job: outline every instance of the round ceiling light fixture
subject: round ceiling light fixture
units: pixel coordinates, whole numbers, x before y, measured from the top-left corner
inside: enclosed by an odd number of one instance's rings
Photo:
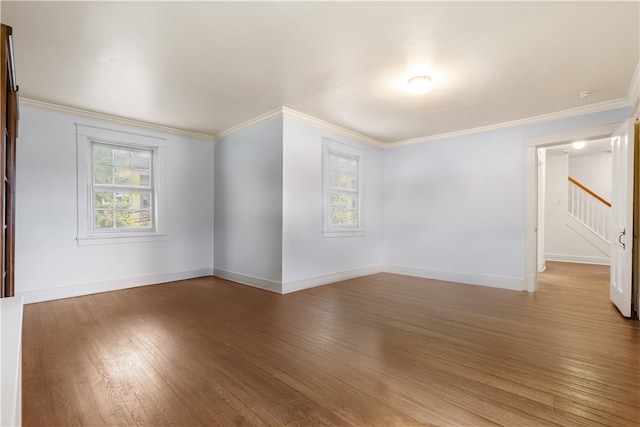
[[[581,149],[585,147],[586,146],[586,142],[584,141],[575,141],[577,142],[573,142],[572,145],[574,149]]]
[[[422,94],[427,92],[431,89],[432,83],[432,79],[428,76],[416,76],[410,79],[409,79],[407,83],[408,87],[408,92],[412,94]]]

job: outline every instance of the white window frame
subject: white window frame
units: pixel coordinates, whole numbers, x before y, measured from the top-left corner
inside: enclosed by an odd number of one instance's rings
[[[79,246],[92,245],[146,242],[166,239],[166,203],[164,178],[165,174],[165,140],[161,138],[84,125],[76,124],[77,150],[77,193],[78,203],[77,210],[78,227],[77,242]],[[92,147],[93,143],[108,145],[130,149],[149,150],[153,151],[152,177],[153,181],[150,186],[153,194],[153,202],[152,211],[154,216],[152,228],[136,230],[129,229],[121,230],[93,230],[93,192]]]
[[[341,143],[327,139],[323,139],[322,144],[323,153],[322,157],[323,161],[323,237],[327,238],[342,237],[359,237],[364,236],[364,156],[363,150]],[[330,166],[330,158],[331,154],[357,160],[357,225],[334,225],[330,224]]]

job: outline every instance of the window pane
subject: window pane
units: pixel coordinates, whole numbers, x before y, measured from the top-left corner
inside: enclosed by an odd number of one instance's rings
[[[132,205],[133,209],[150,209],[151,205],[151,194],[147,193],[133,193],[133,200]]]
[[[150,164],[151,153],[147,152],[133,152],[132,163],[132,168],[145,169],[150,169]]]
[[[94,166],[94,184],[113,184],[113,168],[110,166]]]
[[[124,169],[125,168],[114,168],[114,185],[132,185],[133,175],[132,170],[128,168]]]
[[[132,195],[129,193],[115,193],[115,205],[116,209],[131,209],[132,205]]]
[[[131,228],[133,223],[133,218],[132,213],[128,210],[116,210],[116,228]]]
[[[103,230],[106,229],[113,229],[114,225],[114,218],[112,210],[102,210],[96,209],[94,212],[94,219],[95,229]]]
[[[152,224],[151,223],[151,214],[149,210],[141,210],[133,212],[133,223],[134,227],[139,228],[150,228]]]
[[[339,225],[340,223],[340,214],[338,209],[330,209],[330,224],[333,225]]]
[[[150,175],[148,170],[132,170],[132,184],[133,186],[149,188],[150,184]]]
[[[331,225],[341,225],[358,226],[358,215],[357,211],[358,207],[358,197],[356,193],[345,192],[337,190],[334,190],[329,192],[329,220]]]
[[[113,208],[114,202],[114,193],[110,192],[96,192],[94,196],[94,205],[95,209],[106,209]]]
[[[330,191],[329,198],[329,207],[332,208],[337,208],[339,204],[339,198],[340,200],[339,193],[336,191]]]
[[[113,150],[108,148],[93,145],[93,165],[102,165],[111,166],[113,163]]]
[[[139,228],[150,228],[152,224],[151,223],[151,214],[149,210],[140,210],[136,211],[124,210],[116,210],[116,227],[121,229],[132,228],[134,229]]]
[[[344,173],[346,174],[341,175],[340,180],[340,188],[350,189],[355,190],[357,190],[357,176],[355,175]]]
[[[335,170],[331,170],[330,175],[330,184],[328,184],[332,187],[339,187],[340,185],[340,174],[339,172],[336,168]]]
[[[348,198],[347,199],[347,206],[345,206],[349,209],[356,210],[357,208],[357,195],[355,194],[350,194]]]
[[[357,211],[355,210],[345,210],[343,214],[343,224],[350,225],[357,225]]]
[[[331,187],[349,189],[357,191],[357,176],[358,160],[332,153],[329,155],[329,184]]]
[[[133,154],[129,151],[115,149],[114,151],[115,157],[115,166],[130,167],[131,167],[131,154]]]

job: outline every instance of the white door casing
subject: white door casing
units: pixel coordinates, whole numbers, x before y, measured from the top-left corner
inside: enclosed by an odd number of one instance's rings
[[[631,316],[632,281],[633,206],[633,152],[634,148],[633,139],[633,120],[626,120],[611,137],[613,163],[612,174],[611,229],[610,235],[612,240],[611,253],[610,296],[611,300],[625,317]]]

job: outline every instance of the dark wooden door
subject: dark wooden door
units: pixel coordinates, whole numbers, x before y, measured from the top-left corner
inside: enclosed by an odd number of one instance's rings
[[[4,181],[4,185],[0,185],[0,213],[2,217],[2,224],[0,248],[0,261],[2,265],[2,297],[14,296],[15,236],[15,187],[16,143],[18,127],[18,87],[16,81],[11,27],[2,24],[0,38],[0,61],[2,68],[0,75],[0,83],[2,88],[0,103],[1,112],[0,116],[3,141],[0,147],[0,176]]]

